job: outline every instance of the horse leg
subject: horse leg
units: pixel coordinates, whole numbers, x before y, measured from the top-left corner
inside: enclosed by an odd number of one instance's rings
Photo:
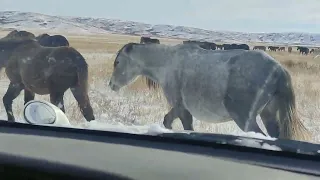
[[[87,121],[90,122],[91,120],[95,120],[95,115],[94,117],[93,111],[88,95],[81,87],[77,85],[77,86],[70,88],[73,95],[78,103],[79,107],[81,111],[81,112]]]
[[[180,119],[184,128],[184,130],[187,130],[194,131],[193,126],[193,117],[189,111],[185,109],[184,109],[180,111],[179,116]]]
[[[193,123],[193,118],[189,111],[184,108],[174,107],[165,115],[163,123],[166,128],[168,129],[172,129],[172,124],[175,119],[179,117],[183,126],[184,130],[194,130],[193,128],[192,121]]]
[[[258,124],[256,119],[257,113],[251,113],[253,114],[252,116],[250,115],[245,118],[242,119],[245,120],[246,120],[244,124],[244,127],[242,127],[238,126],[245,132],[249,132],[251,131],[262,134],[265,136],[267,135],[261,130],[261,129]],[[243,125],[242,123],[236,124],[240,125],[239,124]]]
[[[234,102],[230,97],[226,97],[225,100],[225,106],[227,109],[231,117],[242,131],[247,132],[251,131],[265,135],[266,135],[260,128],[256,120],[257,112],[259,108],[257,108],[262,106],[262,103],[257,103],[257,106],[253,107],[252,109],[251,105],[251,103],[244,104],[240,106],[239,105],[239,104]]]
[[[14,83],[10,82],[9,86],[3,98],[3,101],[6,112],[7,113],[8,121],[12,122],[16,121],[15,120],[12,109],[13,100],[18,97],[18,96],[24,87],[24,85],[20,83]]]
[[[233,117],[234,120],[239,127],[242,131],[247,132],[254,131],[252,132],[263,134],[265,137],[266,135],[261,129],[258,125],[256,118],[256,116],[236,116],[238,117]]]
[[[269,135],[272,137],[278,138],[280,134],[279,120],[279,116],[276,114],[278,114],[279,106],[278,106],[276,98],[273,98],[265,107],[260,114],[260,116],[263,122]]]
[[[171,108],[171,109],[164,117],[163,126],[164,124],[165,128],[170,129],[172,129],[172,124],[173,122],[178,116],[179,115],[178,110],[177,108]]]
[[[24,89],[24,105],[29,102],[29,101],[34,100],[35,95],[36,94],[26,89]]]
[[[50,102],[59,108],[65,113],[64,102],[63,98],[64,96],[64,92],[50,92]]]

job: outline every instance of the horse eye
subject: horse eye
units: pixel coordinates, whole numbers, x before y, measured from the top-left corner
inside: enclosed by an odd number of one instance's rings
[[[114,63],[114,67],[117,67],[115,66],[119,64],[119,61],[115,61]]]

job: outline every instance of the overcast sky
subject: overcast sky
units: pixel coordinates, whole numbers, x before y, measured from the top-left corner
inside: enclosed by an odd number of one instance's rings
[[[320,33],[320,0],[0,0],[0,10],[13,10],[35,12],[53,15],[96,17],[111,18],[136,21],[154,24],[162,24],[181,25],[213,30],[223,30],[253,32],[305,32]]]

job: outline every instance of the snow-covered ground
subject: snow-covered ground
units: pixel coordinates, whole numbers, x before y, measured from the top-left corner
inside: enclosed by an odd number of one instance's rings
[[[315,46],[320,45],[320,34],[302,33],[296,33],[292,32],[284,33],[253,33],[225,31],[213,31],[190,27],[166,25],[154,25],[137,22],[117,20],[117,19],[92,18],[84,17],[75,17],[51,16],[37,13],[13,11],[2,11],[0,14],[0,27],[5,29],[7,28],[26,29],[40,29],[49,31],[77,33],[97,34],[98,33],[113,33],[137,35],[141,35],[176,38],[189,39],[194,39],[212,41],[218,43],[222,41],[227,42],[243,43],[248,42],[261,42],[273,44],[297,44]]]
[[[31,101],[26,105],[27,109],[25,113],[27,118],[31,121],[36,124],[40,124],[50,126],[54,126],[71,128],[86,129],[90,129],[104,131],[108,131],[125,133],[149,135],[153,136],[165,133],[174,133],[176,132],[188,134],[191,131],[181,131],[169,130],[158,124],[144,125],[125,125],[119,122],[116,124],[111,124],[103,122],[96,120],[89,122],[85,122],[74,125],[71,124],[68,118],[59,108],[48,102],[42,100],[42,103],[38,103],[38,101]],[[239,138],[235,141],[245,146],[261,148],[278,151],[283,150],[279,147],[265,143],[264,142],[262,146],[258,141],[254,141],[250,139]],[[252,132],[245,133],[243,132],[239,135],[245,137],[249,137],[270,140],[276,140],[276,138],[268,137],[258,133]],[[47,122],[52,122],[55,113],[56,119],[53,124],[47,124]],[[28,123],[20,118],[19,123]],[[49,105],[54,112],[50,111],[50,107],[47,106]],[[28,104],[31,103],[31,105]]]

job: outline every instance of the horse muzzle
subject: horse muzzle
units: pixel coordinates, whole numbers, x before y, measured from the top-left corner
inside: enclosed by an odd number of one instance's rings
[[[109,83],[109,87],[112,88],[110,89],[116,92],[119,91],[120,87],[110,81]]]

